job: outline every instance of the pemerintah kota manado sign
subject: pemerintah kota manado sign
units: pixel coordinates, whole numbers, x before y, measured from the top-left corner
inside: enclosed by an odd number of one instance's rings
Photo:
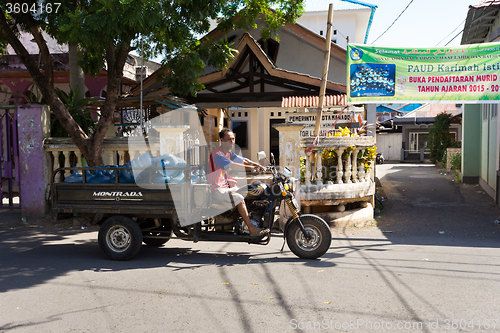
[[[488,43],[484,44],[464,45],[448,48],[400,48],[378,47],[366,45],[348,45],[347,78],[347,95],[349,103],[381,103],[404,102],[456,101],[486,103],[500,101],[500,43]]]

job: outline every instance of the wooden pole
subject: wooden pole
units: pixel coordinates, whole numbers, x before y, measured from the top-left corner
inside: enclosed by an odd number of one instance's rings
[[[327,29],[325,48],[324,62],[323,69],[319,98],[317,114],[315,124],[314,137],[318,136],[320,129],[320,124],[322,116],[322,110],[324,103],[329,65],[331,45],[332,24],[333,18],[333,5],[332,2],[329,6]]]
[[[317,137],[320,131],[321,122],[322,114],[322,110],[324,103],[328,73],[330,56],[331,43],[331,39],[333,20],[333,5],[334,4],[330,3],[329,8],[327,24],[327,30],[325,46],[325,50],[323,70],[320,88],[319,98],[315,124],[314,135],[315,139]],[[311,155],[311,161],[315,161],[317,158],[322,159],[321,154],[317,156],[315,152]],[[317,174],[315,171],[313,174],[313,178],[316,179]],[[314,165],[315,170],[316,169],[317,161]],[[318,164],[321,165],[321,160]]]

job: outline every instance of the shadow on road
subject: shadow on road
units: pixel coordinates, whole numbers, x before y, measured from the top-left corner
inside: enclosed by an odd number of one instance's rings
[[[42,230],[34,228],[23,228],[0,230],[0,292],[16,289],[22,289],[41,284],[47,281],[66,274],[71,271],[82,271],[86,270],[101,271],[117,271],[166,267],[173,271],[197,269],[206,266],[226,267],[238,265],[259,265],[265,263],[274,263],[298,262],[308,267],[326,268],[336,266],[332,259],[342,257],[334,247],[320,259],[312,260],[306,260],[294,257],[285,245],[284,253],[280,253],[281,243],[276,242],[274,246],[268,245],[269,251],[263,251],[255,245],[248,245],[248,251],[233,252],[229,251],[204,252],[190,247],[193,243],[174,239],[170,241],[163,247],[159,248],[143,245],[140,252],[130,261],[113,261],[107,258],[101,251],[97,242],[97,226],[84,230]]]

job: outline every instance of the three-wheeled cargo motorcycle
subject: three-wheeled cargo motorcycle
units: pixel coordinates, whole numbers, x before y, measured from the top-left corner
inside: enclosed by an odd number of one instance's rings
[[[248,229],[236,208],[229,209],[213,199],[204,169],[207,165],[208,148],[201,146],[189,148],[186,161],[176,156],[165,155],[152,158],[151,163],[133,174],[138,176],[128,180],[126,176],[130,176],[133,165],[122,167],[114,166],[71,169],[77,181],[63,182],[55,182],[56,174],[67,172],[69,168],[60,168],[53,172],[51,188],[52,210],[53,220],[61,213],[68,213],[91,217],[95,223],[100,224],[98,242],[101,249],[112,260],[128,260],[137,254],[143,243],[150,246],[163,246],[172,236],[184,240],[193,241],[246,242],[250,244],[268,244],[273,233],[255,236],[249,234]],[[280,206],[284,203],[290,214],[283,228],[283,235],[291,251],[300,258],[313,259],[320,257],[328,251],[331,243],[331,233],[328,224],[320,217],[310,214],[302,214],[296,199],[290,170],[286,168],[279,170],[271,156],[270,164],[265,168],[272,176],[269,183],[256,181],[237,190],[244,195],[247,209],[252,221],[260,228],[273,228],[280,213]],[[109,175],[104,182],[91,181],[95,176],[105,179],[104,174]],[[204,153],[195,158],[191,156],[194,151]],[[259,152],[259,160],[266,158],[265,153]],[[205,157],[205,163],[200,163]]]

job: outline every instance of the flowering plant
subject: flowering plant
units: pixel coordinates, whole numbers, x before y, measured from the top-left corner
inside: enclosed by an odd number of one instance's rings
[[[323,150],[321,157],[322,158],[323,176],[323,181],[335,181],[337,177],[338,157],[336,150]],[[327,133],[327,137],[360,137],[361,134],[366,132],[367,126],[366,121],[362,121],[361,116],[358,116],[359,126],[361,127],[351,129],[347,126],[343,128],[341,127],[333,133],[331,132]],[[366,173],[371,169],[372,162],[375,160],[376,154],[376,145],[359,151],[357,155],[357,161],[356,159],[357,166],[362,164]],[[355,148],[355,146],[350,146],[342,152],[341,160],[344,167],[351,153]],[[305,176],[306,159],[303,157],[300,158],[300,168],[301,182],[305,181]]]

